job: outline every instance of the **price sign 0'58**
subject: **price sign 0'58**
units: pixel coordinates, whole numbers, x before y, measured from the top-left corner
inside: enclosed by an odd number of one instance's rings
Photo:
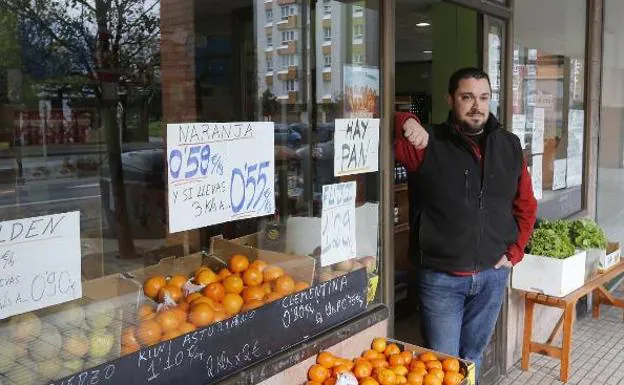
[[[272,122],[242,122],[240,123],[203,123],[169,124],[167,130],[169,229],[173,233],[240,219],[269,215],[274,213],[274,127]]]

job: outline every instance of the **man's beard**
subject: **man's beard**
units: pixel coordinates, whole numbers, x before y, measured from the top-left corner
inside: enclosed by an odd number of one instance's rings
[[[456,115],[456,118],[462,131],[469,134],[478,134],[483,131],[487,121],[482,113],[478,112],[471,112],[467,117],[467,119],[458,119]],[[470,119],[475,115],[477,116],[481,115],[485,118],[480,123],[476,123]]]

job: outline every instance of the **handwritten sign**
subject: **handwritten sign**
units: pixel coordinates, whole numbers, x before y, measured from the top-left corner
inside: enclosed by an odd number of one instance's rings
[[[378,171],[379,167],[379,119],[336,119],[335,124],[334,149],[334,176],[340,176]]]
[[[80,211],[0,222],[0,319],[74,300],[82,297],[81,272]]]
[[[552,190],[557,190],[566,188],[566,179],[567,163],[567,159],[558,159],[554,160],[553,171],[553,177]]]
[[[532,157],[531,176],[532,183],[535,199],[540,201],[543,197],[542,174],[543,172],[543,160],[542,155],[537,155]]]
[[[241,219],[270,215],[275,212],[274,179],[274,126],[272,122],[244,122],[240,123],[201,123],[167,124],[167,151],[169,231],[173,233]]]
[[[545,110],[542,108],[535,108],[533,118],[534,116],[533,122],[534,122],[532,134],[532,143],[531,148],[532,154],[542,154],[544,151],[544,141],[545,119]]]
[[[74,385],[78,384],[107,385],[142,385],[197,384],[214,383],[305,340],[312,338],[345,321],[363,313],[366,309],[367,280],[365,268],[355,271],[275,301],[255,310],[243,313],[168,341],[144,348],[137,352],[49,383],[49,385]],[[262,330],[262,332],[250,334],[250,330]],[[265,325],[274,325],[270,329]]]
[[[521,146],[524,150],[526,147],[525,133],[526,121],[526,116],[522,114],[514,114],[512,120],[512,131],[520,140]]]
[[[323,186],[322,200],[323,202],[321,218],[321,265],[324,267],[356,257],[356,231],[355,210],[356,182],[341,183]]]

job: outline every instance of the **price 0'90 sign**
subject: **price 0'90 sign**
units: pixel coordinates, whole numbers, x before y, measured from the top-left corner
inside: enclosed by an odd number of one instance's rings
[[[269,215],[275,213],[274,180],[275,169],[274,152],[274,127],[272,122],[242,122],[240,123],[203,123],[169,124],[167,128],[167,143],[169,231],[173,233],[241,219]]]

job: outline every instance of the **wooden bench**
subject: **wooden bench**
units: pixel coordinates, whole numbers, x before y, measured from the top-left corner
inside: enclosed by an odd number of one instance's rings
[[[522,360],[522,369],[527,372],[530,367],[530,353],[535,353],[559,359],[561,361],[560,380],[565,383],[569,380],[572,337],[577,301],[587,295],[593,292],[593,317],[597,319],[600,315],[600,305],[609,305],[624,309],[624,300],[616,298],[605,288],[606,284],[614,279],[624,272],[624,260],[604,273],[599,273],[580,288],[564,297],[555,297],[529,292],[522,292],[525,300],[524,330]],[[536,304],[563,309],[563,314],[545,343],[540,343],[532,341],[534,310]],[[563,328],[563,338],[561,348],[552,344],[560,333]]]

